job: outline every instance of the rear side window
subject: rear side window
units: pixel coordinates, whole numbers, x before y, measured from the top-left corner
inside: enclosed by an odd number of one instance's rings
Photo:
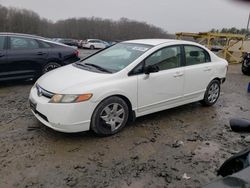
[[[39,45],[37,41],[33,39],[20,37],[10,37],[10,48],[13,49],[17,50],[20,49],[35,49],[39,48]]]
[[[0,36],[0,50],[3,50],[4,48],[5,41],[5,37],[4,36]]]
[[[207,51],[199,47],[193,46],[184,46],[185,51],[186,63],[187,66],[193,65],[200,64],[204,63],[209,62],[211,61],[210,56]]]

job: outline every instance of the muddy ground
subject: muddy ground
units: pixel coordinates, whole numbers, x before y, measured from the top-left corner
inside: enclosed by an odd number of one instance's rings
[[[122,132],[110,137],[101,138],[90,132],[74,134],[63,134],[47,128],[37,121],[31,113],[27,103],[29,91],[32,86],[30,82],[9,83],[0,85],[0,187],[123,187],[132,187],[136,188],[145,187],[200,187],[217,178],[216,171],[225,159],[249,145],[244,139],[250,134],[241,134],[232,132],[229,127],[229,119],[233,117],[249,118],[250,112],[250,95],[245,91],[250,78],[241,74],[239,65],[230,65],[226,83],[222,87],[221,97],[213,107],[203,107],[199,103],[195,103],[164,111],[136,119],[135,123],[130,123]],[[186,178],[182,178],[185,173]]]

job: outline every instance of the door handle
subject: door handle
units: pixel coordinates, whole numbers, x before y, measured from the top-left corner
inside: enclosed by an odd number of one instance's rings
[[[37,52],[37,55],[45,55],[47,53],[43,52]]]
[[[0,54],[0,57],[4,57],[5,55],[4,54]]]

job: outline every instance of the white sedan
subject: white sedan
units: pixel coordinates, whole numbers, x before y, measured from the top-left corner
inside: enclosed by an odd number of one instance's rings
[[[154,39],[145,39],[122,42],[78,62],[52,71],[42,76],[31,89],[29,100],[32,111],[38,120],[47,126],[55,130],[63,132],[78,132],[92,130],[98,134],[103,135],[111,135],[117,133],[126,125],[129,120],[133,120],[138,117],[200,100],[206,107],[215,104],[220,94],[220,85],[225,81],[228,64],[226,60],[220,58],[204,47],[196,43],[176,40]]]

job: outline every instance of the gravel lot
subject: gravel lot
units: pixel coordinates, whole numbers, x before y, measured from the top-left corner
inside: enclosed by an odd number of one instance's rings
[[[122,132],[110,137],[98,137],[91,132],[87,132],[75,134],[65,134],[54,131],[44,126],[36,120],[29,110],[27,100],[32,83],[28,82],[4,83],[0,87],[0,187],[131,187],[137,188],[144,187],[199,187],[217,178],[216,171],[223,161],[234,153],[248,146],[245,138],[250,134],[241,134],[232,132],[229,127],[229,119],[235,117],[248,118],[250,110],[250,95],[245,91],[250,77],[243,76],[240,71],[240,65],[230,65],[226,83],[222,87],[222,94],[216,105],[212,107],[202,107],[199,103],[195,103],[164,111],[136,119],[135,123],[130,123]],[[81,49],[81,56],[85,56],[93,52]],[[182,178],[185,173],[189,178]]]

